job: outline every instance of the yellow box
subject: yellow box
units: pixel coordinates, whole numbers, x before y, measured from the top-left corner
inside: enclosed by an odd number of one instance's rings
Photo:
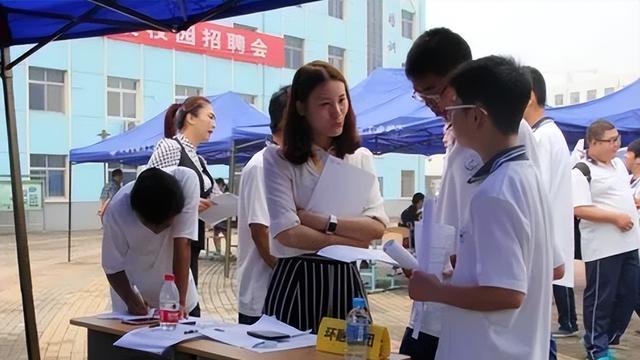
[[[320,351],[343,355],[346,351],[345,332],[346,322],[343,320],[326,317],[322,319],[318,332],[316,349]],[[387,359],[390,355],[390,340],[388,331],[386,327],[379,326],[373,324],[369,325],[368,352],[368,359],[372,360]]]

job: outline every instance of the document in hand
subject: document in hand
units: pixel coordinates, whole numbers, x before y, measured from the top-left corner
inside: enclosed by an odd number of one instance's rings
[[[366,207],[373,191],[379,190],[374,188],[375,180],[375,175],[367,171],[351,165],[340,159],[329,155],[326,161],[323,171],[315,187],[308,205],[305,210],[328,214],[332,214],[338,217],[351,216],[357,216],[361,214]]]
[[[210,199],[216,204],[199,214],[200,219],[209,225],[214,225],[226,219],[237,215],[238,205],[238,196],[231,193],[222,193],[224,194],[216,195]]]
[[[222,327],[218,327],[203,329],[200,333],[212,339],[231,345],[244,348],[252,351],[259,352],[279,351],[305,347],[314,346],[316,342],[316,336],[309,334],[309,331],[303,332],[281,322],[274,317],[266,315],[264,315],[254,325],[246,325],[240,324]],[[267,341],[253,337],[247,334],[248,331],[265,331],[267,330],[276,331],[288,335],[290,338],[279,341]]]

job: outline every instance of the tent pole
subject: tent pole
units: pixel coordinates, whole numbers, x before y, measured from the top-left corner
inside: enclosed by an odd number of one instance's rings
[[[231,237],[232,231],[231,226],[232,222],[230,217],[227,220],[227,229],[225,237],[225,250],[224,277],[229,279],[230,267],[231,243]],[[229,165],[229,174],[228,185],[230,193],[234,193],[235,173],[235,162],[236,148],[235,141],[232,141],[231,151]]]
[[[73,163],[69,159],[69,179],[68,183],[69,183],[68,187],[69,191],[68,208],[68,242],[67,246],[68,248],[67,261],[70,262],[71,260],[71,240],[72,218],[72,167]]]
[[[29,360],[40,360],[39,344],[31,278],[28,242],[25,216],[23,192],[20,167],[20,160],[15,112],[15,103],[13,89],[13,74],[6,66],[10,60],[10,50],[7,46],[1,50],[0,63],[0,75],[2,82],[7,130],[10,172],[12,187],[12,200],[16,242],[17,258],[26,336],[25,335],[28,355]]]

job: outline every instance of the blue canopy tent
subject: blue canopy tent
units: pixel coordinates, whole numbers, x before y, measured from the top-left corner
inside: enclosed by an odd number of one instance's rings
[[[199,22],[269,10],[309,2],[311,0],[157,0],[151,1],[129,0],[49,0],[34,1],[0,0],[0,45],[1,49],[0,72],[5,108],[12,189],[12,196],[18,263],[26,337],[27,350],[29,359],[39,359],[40,355],[32,290],[28,246],[22,189],[13,88],[12,68],[51,41],[97,36],[148,29],[176,32],[185,30]],[[10,47],[23,44],[37,44],[12,62],[10,56]]]
[[[573,147],[578,140],[584,137],[586,129],[590,123],[600,118],[603,118],[612,122],[621,134],[623,143],[625,144],[640,136],[640,79],[615,92],[597,99],[583,103],[572,105],[547,109],[546,112],[549,116],[553,117],[565,136],[570,147]]]
[[[146,164],[152,153],[157,142],[164,137],[164,124],[165,110],[149,120],[129,131],[109,138],[89,146],[70,150],[70,161],[74,164],[92,162],[104,162],[117,161],[125,164],[136,165]],[[230,154],[234,145],[234,139],[232,129],[239,126],[263,125],[269,123],[269,118],[264,114],[248,104],[238,95],[232,92],[227,92],[222,94],[208,97],[211,102],[217,117],[216,127],[209,141],[200,145],[197,152],[204,157],[208,164],[228,164]]]

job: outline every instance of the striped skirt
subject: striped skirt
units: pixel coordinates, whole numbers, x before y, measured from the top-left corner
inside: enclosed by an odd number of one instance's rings
[[[357,297],[364,298],[367,304],[366,292],[355,263],[345,263],[314,254],[308,254],[289,258],[280,258],[274,270],[266,296],[263,313],[274,316],[281,321],[303,331],[310,329],[316,335],[322,318],[326,316],[335,318],[344,319],[352,307],[352,298]]]

